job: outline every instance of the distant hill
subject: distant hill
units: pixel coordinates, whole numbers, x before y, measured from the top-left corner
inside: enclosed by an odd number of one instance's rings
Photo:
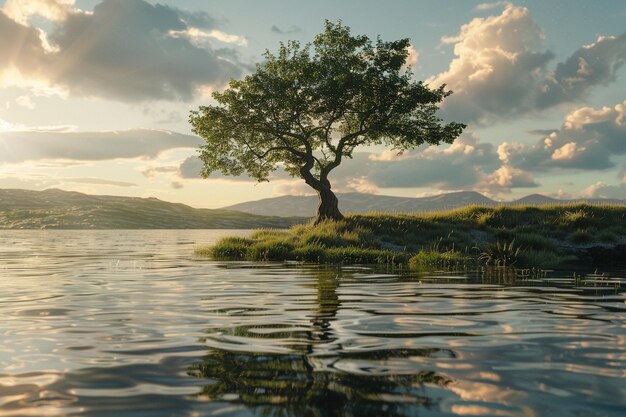
[[[338,194],[340,210],[344,213],[391,212],[399,213],[426,212],[453,209],[470,205],[494,206],[499,204],[516,205],[529,205],[562,204],[576,202],[619,204],[626,204],[624,200],[583,199],[573,200],[560,200],[537,194],[530,195],[510,202],[498,202],[476,192],[455,192],[433,196],[416,198],[354,193]],[[224,208],[259,215],[297,216],[314,216],[318,202],[317,196],[283,196],[236,204]]]
[[[300,218],[289,218],[257,215],[222,209],[217,210],[203,209],[196,209],[186,205],[166,202],[155,198],[138,198],[111,196],[90,195],[53,189],[42,191],[35,191],[12,189],[0,189],[0,229],[37,229],[44,228],[67,229],[175,229],[186,228],[197,229],[202,228],[243,229],[263,227],[286,227],[304,220]]]

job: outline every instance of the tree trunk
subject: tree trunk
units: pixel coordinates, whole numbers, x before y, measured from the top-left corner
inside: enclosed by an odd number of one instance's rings
[[[322,186],[317,191],[320,200],[317,212],[317,216],[314,224],[318,224],[324,221],[335,221],[342,220],[344,217],[339,210],[338,205],[338,200],[336,196],[329,187]]]
[[[320,179],[314,177],[314,176],[310,171],[313,165],[312,159],[304,166],[300,167],[300,174],[307,184],[317,191],[319,202],[316,219],[314,224],[318,224],[324,221],[338,221],[343,219],[344,217],[339,210],[338,205],[338,200],[336,196],[331,190],[331,185],[325,173]]]

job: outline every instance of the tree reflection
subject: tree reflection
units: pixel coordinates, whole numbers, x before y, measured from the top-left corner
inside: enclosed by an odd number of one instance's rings
[[[310,329],[304,338],[309,343],[294,345],[293,353],[285,354],[257,352],[245,352],[211,348],[202,362],[190,368],[189,374],[212,381],[203,388],[201,395],[212,401],[227,401],[255,407],[255,411],[264,416],[374,416],[415,415],[417,407],[430,407],[435,402],[427,395],[424,384],[443,387],[450,383],[450,379],[428,370],[397,372],[392,372],[384,367],[387,361],[406,359],[418,356],[425,357],[442,352],[438,349],[396,349],[350,352],[341,349],[327,352],[314,348],[331,343],[336,339],[332,329],[332,323],[338,313],[341,303],[338,295],[339,281],[335,272],[321,270],[316,277],[317,304],[312,315]],[[352,363],[355,370],[346,371],[338,369],[333,366],[337,361]]]

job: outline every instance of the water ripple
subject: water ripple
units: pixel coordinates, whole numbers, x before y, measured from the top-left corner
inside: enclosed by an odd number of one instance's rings
[[[223,231],[10,231],[0,236],[0,416],[175,416],[220,415],[244,416],[287,415],[343,416],[482,415],[522,416],[583,415],[621,416],[626,413],[626,300],[624,273],[615,270],[609,278],[592,275],[585,282],[575,281],[569,273],[505,283],[478,275],[439,273],[397,275],[364,267],[322,268],[277,264],[211,262],[192,255],[193,246],[213,242]]]

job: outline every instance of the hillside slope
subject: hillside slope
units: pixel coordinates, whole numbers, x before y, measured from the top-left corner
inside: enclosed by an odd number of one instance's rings
[[[530,195],[517,200],[504,203],[493,200],[477,192],[454,192],[433,196],[417,198],[354,193],[338,194],[340,210],[345,214],[358,214],[375,212],[398,213],[414,213],[450,210],[471,205],[485,206],[508,205],[526,205],[567,204],[579,202],[594,204],[599,204],[603,203],[624,205],[625,201],[617,200],[589,199],[573,200],[560,200],[536,194]],[[314,216],[318,202],[317,196],[283,196],[242,203],[223,208],[261,215],[296,216]]]
[[[53,189],[37,191],[10,189],[0,189],[0,229],[39,229],[44,228],[67,229],[178,229],[182,228],[201,229],[217,228],[222,229],[243,229],[263,227],[282,228],[305,220],[298,218],[283,218],[272,216],[262,216],[221,209],[217,210],[197,209],[183,204],[171,203],[154,198],[138,198],[111,196],[90,195]]]

